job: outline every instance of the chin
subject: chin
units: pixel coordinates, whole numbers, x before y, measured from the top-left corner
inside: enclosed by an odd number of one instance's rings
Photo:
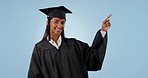
[[[61,35],[61,32],[56,32],[57,35]]]

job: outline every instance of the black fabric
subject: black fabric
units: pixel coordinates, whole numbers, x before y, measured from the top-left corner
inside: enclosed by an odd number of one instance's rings
[[[52,18],[57,17],[63,19],[67,20],[66,19],[66,15],[64,14],[68,13],[72,13],[70,10],[63,6],[59,6],[57,7],[53,7],[41,9],[39,9],[40,11],[47,15],[47,17]]]
[[[105,55],[107,43],[107,34],[103,39],[100,32],[101,31],[98,31],[93,42],[92,46],[89,47],[88,44],[85,43],[75,39],[64,39],[62,42],[61,46],[57,50],[51,43],[46,40],[41,41],[35,45],[32,56],[30,66],[28,73],[28,78],[88,78],[88,72],[86,71],[94,71],[101,70],[101,69]]]
[[[61,10],[55,9],[56,10],[51,10],[53,11],[49,12],[48,17],[51,18],[57,17],[62,19],[66,19],[66,17],[65,12]]]

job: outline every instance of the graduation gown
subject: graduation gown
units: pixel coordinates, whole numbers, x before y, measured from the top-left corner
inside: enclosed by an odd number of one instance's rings
[[[103,39],[100,31],[98,31],[91,46],[89,48],[88,44],[81,41],[77,40],[73,38],[67,38],[62,40],[62,44],[61,45],[58,49],[52,45],[49,41],[45,40],[43,40],[37,43],[35,46],[33,51],[29,69],[28,74],[28,78],[88,78],[88,72],[86,71],[96,71],[101,69],[102,65],[106,50],[107,42],[107,33]]]

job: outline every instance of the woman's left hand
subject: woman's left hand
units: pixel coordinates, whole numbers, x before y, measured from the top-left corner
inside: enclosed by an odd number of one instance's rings
[[[110,20],[109,20],[112,14],[111,14],[103,21],[101,30],[106,32],[110,27],[111,25]]]

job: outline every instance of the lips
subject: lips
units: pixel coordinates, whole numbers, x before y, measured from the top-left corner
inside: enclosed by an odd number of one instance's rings
[[[63,31],[61,29],[57,29],[57,31]]]
[[[62,29],[60,28],[56,28],[54,29],[58,32],[62,32]]]

